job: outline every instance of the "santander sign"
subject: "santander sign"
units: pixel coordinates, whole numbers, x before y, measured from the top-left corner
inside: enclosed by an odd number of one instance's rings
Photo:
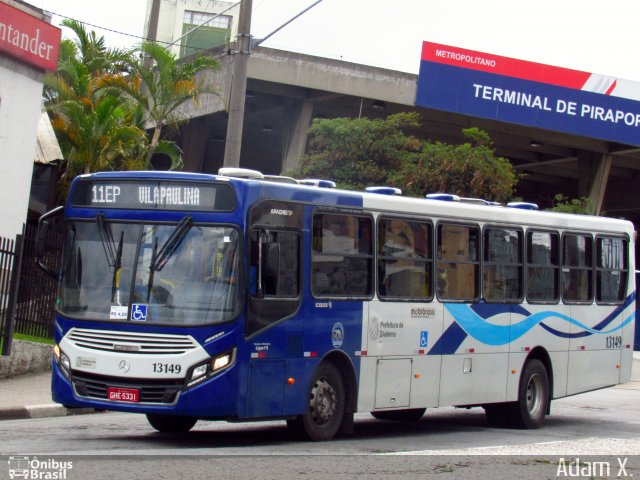
[[[45,71],[56,71],[57,65],[61,33],[60,29],[38,19],[20,10],[10,6],[0,1],[0,55],[5,54],[36,67]]]

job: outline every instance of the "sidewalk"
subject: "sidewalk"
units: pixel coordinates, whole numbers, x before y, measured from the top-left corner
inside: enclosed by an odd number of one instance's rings
[[[0,380],[0,420],[35,418],[39,418],[70,415],[70,414],[93,413],[94,409],[68,409],[59,404],[53,403],[51,395],[51,371],[36,373],[26,374]]]
[[[43,373],[28,374],[0,380],[0,420],[38,418],[78,414],[93,413],[93,409],[82,408],[78,409],[68,409],[59,404],[53,403],[51,396],[50,386],[51,372],[41,372]],[[617,388],[640,390],[640,352],[634,352],[634,357],[631,381]]]

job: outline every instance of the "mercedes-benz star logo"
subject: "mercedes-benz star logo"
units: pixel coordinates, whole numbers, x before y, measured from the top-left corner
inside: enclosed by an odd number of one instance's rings
[[[130,370],[130,366],[129,362],[125,360],[121,360],[119,364],[119,368],[122,373],[126,373]]]

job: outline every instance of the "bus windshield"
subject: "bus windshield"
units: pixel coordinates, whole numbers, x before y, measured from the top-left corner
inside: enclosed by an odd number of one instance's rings
[[[159,323],[178,325],[201,325],[225,322],[235,317],[239,307],[238,231],[230,227],[193,225],[189,216],[177,224],[145,224],[109,222],[99,216],[93,221],[69,221],[67,229],[67,241],[64,264],[61,277],[59,309],[61,313],[88,320]]]

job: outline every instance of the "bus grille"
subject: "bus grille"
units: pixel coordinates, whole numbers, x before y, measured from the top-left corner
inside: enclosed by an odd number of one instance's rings
[[[122,352],[131,354],[174,355],[181,354],[197,348],[198,344],[191,336],[181,335],[150,334],[134,332],[110,331],[72,328],[66,337],[75,346],[92,350]]]
[[[161,380],[153,381],[142,379],[138,380],[134,379],[128,379],[124,381],[120,378],[84,374],[78,375],[74,373],[71,379],[76,391],[79,396],[105,400],[108,398],[108,388],[115,387],[137,389],[139,392],[139,403],[167,404],[173,404],[177,400],[177,396],[183,385],[183,380]]]

